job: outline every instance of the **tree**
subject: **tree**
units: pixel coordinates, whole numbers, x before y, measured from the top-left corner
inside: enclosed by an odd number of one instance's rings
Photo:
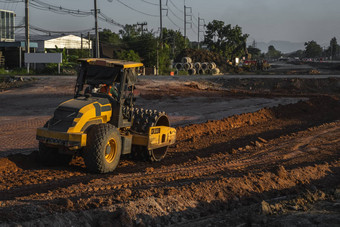
[[[119,30],[119,34],[120,34],[123,40],[129,38],[134,38],[140,35],[141,34],[139,30],[137,29],[135,25],[131,25],[127,24],[128,25],[125,25],[123,29]]]
[[[339,49],[339,45],[338,45],[336,37],[335,37],[331,39],[330,44],[330,54],[332,58],[332,60],[336,59],[336,55],[337,55]]]
[[[123,29],[119,31],[119,33],[121,37],[124,44],[124,49],[131,50],[135,52],[139,55],[141,60],[146,67],[151,67],[156,65],[157,61],[158,38],[155,37],[152,31],[146,31],[142,33],[135,27],[137,26],[129,25],[125,25]]]
[[[272,45],[271,44],[268,48],[268,53],[267,51],[266,57],[269,59],[277,59],[281,57],[282,55],[282,53],[280,51],[276,50],[274,46]]]
[[[248,53],[252,55],[250,56],[254,59],[259,58],[261,55],[261,50],[257,48],[252,46],[248,46]]]
[[[169,29],[163,28],[163,38],[164,44],[167,44],[170,48],[170,59],[174,59],[184,48],[185,50],[185,39],[183,35],[182,35],[180,31],[176,31]],[[189,42],[188,40],[187,43]]]
[[[304,58],[305,56],[305,52],[302,50],[298,50],[293,52],[289,54],[288,53],[288,57],[292,58],[296,58],[296,57],[300,59]]]
[[[207,45],[208,49],[212,51],[216,52],[230,59],[236,56],[241,56],[245,54],[244,49],[246,41],[249,35],[242,33],[242,29],[237,24],[234,28],[230,24],[226,25],[223,21],[214,20],[206,26],[206,33],[205,38],[203,43]]]
[[[132,50],[123,50],[117,53],[117,58],[120,59],[130,61],[137,62],[141,62],[139,55]]]
[[[120,39],[119,34],[117,34],[108,29],[104,29],[103,31],[99,32],[99,39],[101,43],[112,45],[120,45],[122,44],[122,40]]]
[[[306,57],[311,58],[320,57],[322,54],[322,47],[313,40],[308,42],[307,42],[303,45],[305,45],[305,53]]]

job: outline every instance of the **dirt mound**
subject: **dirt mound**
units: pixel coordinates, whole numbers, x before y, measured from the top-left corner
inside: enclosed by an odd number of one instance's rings
[[[212,82],[222,84],[222,87],[231,91],[236,92],[241,91],[253,94],[257,94],[278,95],[276,94],[285,95],[294,95],[323,94],[331,94],[338,95],[340,92],[340,78],[333,77],[327,78],[268,78],[264,79],[258,78],[231,78],[225,79],[210,77],[212,78],[207,79]]]
[[[338,98],[334,97],[323,96],[312,98],[307,101],[302,101],[292,104],[270,108],[265,108],[253,113],[248,113],[234,116],[216,121],[210,121],[206,123],[193,125],[182,127],[177,129],[178,136],[178,140],[182,140],[194,137],[198,137],[204,135],[211,135],[235,128],[254,125],[271,120],[275,118],[280,119],[289,119],[293,118],[302,119],[315,118],[315,115],[318,115],[320,119],[326,120],[327,119],[335,119],[340,111],[340,102]]]

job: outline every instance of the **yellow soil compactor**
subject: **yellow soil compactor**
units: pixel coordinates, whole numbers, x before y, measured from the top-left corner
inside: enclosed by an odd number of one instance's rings
[[[171,127],[167,115],[163,112],[134,107],[134,90],[139,68],[144,64],[139,63],[108,59],[89,58],[79,60],[81,65],[76,82],[74,98],[60,104],[55,111],[53,116],[42,128],[38,128],[36,137],[39,142],[39,155],[41,164],[52,165],[58,162],[69,162],[74,155],[82,155],[86,166],[89,171],[99,173],[105,173],[113,171],[118,165],[121,155],[128,155],[140,159],[154,161],[159,161],[165,157],[168,147],[176,142],[176,130]]]

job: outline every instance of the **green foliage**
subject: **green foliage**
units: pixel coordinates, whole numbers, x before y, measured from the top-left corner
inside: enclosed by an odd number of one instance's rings
[[[163,37],[164,43],[168,45],[170,48],[171,49],[170,54],[170,59],[174,59],[184,48],[185,50],[186,42],[186,41],[184,37],[181,33],[180,31],[176,31],[169,29],[164,28],[163,31]]]
[[[118,59],[132,61],[137,62],[141,62],[139,55],[132,50],[123,50],[117,53],[117,55]]]
[[[105,29],[101,32],[99,32],[99,39],[101,43],[117,46],[122,44],[122,40],[120,39],[119,35],[115,33],[108,29]]]
[[[84,51],[78,50],[68,50],[65,48],[61,49],[56,46],[55,45],[56,50],[51,50],[48,52],[55,53],[62,53],[62,62],[60,65],[61,70],[62,74],[72,74],[72,75],[76,73],[76,69],[78,65],[78,64],[77,60],[80,58],[79,54],[84,54],[83,57],[87,57]],[[58,64],[52,63],[48,64],[46,64],[46,67],[42,70],[37,73],[48,74],[57,74],[58,72]]]
[[[51,50],[51,53],[62,53],[62,59],[61,68],[66,68],[70,69],[76,67],[74,66],[78,65],[77,63],[77,59],[79,59],[79,56],[68,53],[66,48],[61,49],[56,46],[54,47],[56,48],[55,50]],[[56,64],[50,64],[56,66],[58,65]]]
[[[182,70],[181,70],[177,72],[177,75],[186,75],[184,76],[189,75],[188,71]]]
[[[24,75],[28,74],[27,71],[27,69],[25,68],[16,68],[9,70],[3,69],[5,68],[0,68],[0,75]],[[30,71],[31,74],[35,73],[33,72],[35,71]]]
[[[230,59],[234,57],[240,57],[245,54],[244,49],[245,49],[246,41],[249,35],[242,33],[242,29],[237,24],[234,28],[230,24],[226,25],[223,21],[214,20],[206,26],[206,33],[205,38],[203,43],[207,45],[208,49],[212,51],[216,52]]]
[[[281,57],[282,55],[282,53],[280,51],[276,50],[274,46],[272,45],[271,44],[268,48],[268,51],[266,55],[266,58],[271,59],[277,59]]]
[[[251,54],[251,55],[253,59],[257,59],[261,57],[261,50],[257,48],[250,46],[246,49],[248,49],[248,53]]]
[[[157,65],[157,55],[158,53],[159,65],[159,70],[160,74],[164,73],[169,72],[170,59],[172,52],[173,42],[180,47],[184,46],[184,38],[182,39],[179,37],[180,33],[170,30],[164,29],[164,39],[163,48],[160,48],[161,45],[158,37],[155,37],[152,31],[141,31],[134,26],[130,25],[127,25],[119,32],[122,38],[122,41],[126,50],[132,50],[137,53],[141,60],[146,67],[152,67]]]
[[[298,50],[294,52],[287,55],[287,56],[292,58],[299,57],[297,58],[301,59],[305,57],[305,52],[302,50]]]
[[[306,42],[305,45],[305,53],[306,57],[311,58],[320,57],[322,54],[322,47],[313,40],[312,41]]]
[[[168,74],[170,71],[169,67],[170,65],[170,46],[164,43],[163,48],[159,48],[159,53],[158,51],[159,57],[159,74]]]

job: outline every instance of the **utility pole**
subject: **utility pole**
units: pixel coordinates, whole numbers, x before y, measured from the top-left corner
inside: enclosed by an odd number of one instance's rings
[[[137,23],[137,26],[139,26],[141,31],[142,35],[145,33],[143,32],[147,30],[143,28],[145,27],[143,26],[147,26],[147,22],[142,22],[144,23]]]
[[[186,27],[187,23],[186,18],[186,6],[184,3],[184,37],[186,40]]]
[[[163,29],[162,18],[162,14],[163,10],[167,10],[166,11],[168,10],[162,7],[162,0],[160,0],[160,34],[159,38],[160,36],[160,41],[161,49],[163,49]]]
[[[200,28],[205,26],[205,20],[200,18],[198,15],[198,49],[200,49],[200,33],[203,32],[204,33],[203,29],[201,32],[200,29]],[[201,26],[200,22],[203,21],[203,23]]]
[[[91,39],[90,32],[88,32],[88,49],[89,53],[88,54],[89,56],[87,57],[91,57]]]
[[[83,35],[81,32],[81,51],[80,56],[83,57]]]
[[[99,58],[100,58],[99,41],[98,24],[98,13],[97,4],[97,0],[94,0],[94,8],[95,24],[95,29],[96,43],[95,47],[96,51],[96,56],[94,57]]]
[[[162,17],[162,10],[163,12],[162,4],[162,0],[160,0],[160,39],[161,45],[162,47],[162,41],[163,37],[162,30],[163,32]]]
[[[26,53],[30,53],[30,45],[29,28],[29,0],[25,0],[25,35],[26,41],[25,43]],[[31,64],[27,63],[27,71],[29,74],[29,69],[30,65]]]
[[[187,9],[191,10],[190,11],[191,14],[192,12],[192,8],[190,7],[186,7],[185,3],[184,6],[184,32],[185,44],[186,46],[187,30],[187,24],[190,24],[192,27],[192,22],[191,24],[192,19],[192,15],[189,15],[187,13]],[[187,19],[188,15],[191,19],[190,18],[190,22],[187,22]]]

